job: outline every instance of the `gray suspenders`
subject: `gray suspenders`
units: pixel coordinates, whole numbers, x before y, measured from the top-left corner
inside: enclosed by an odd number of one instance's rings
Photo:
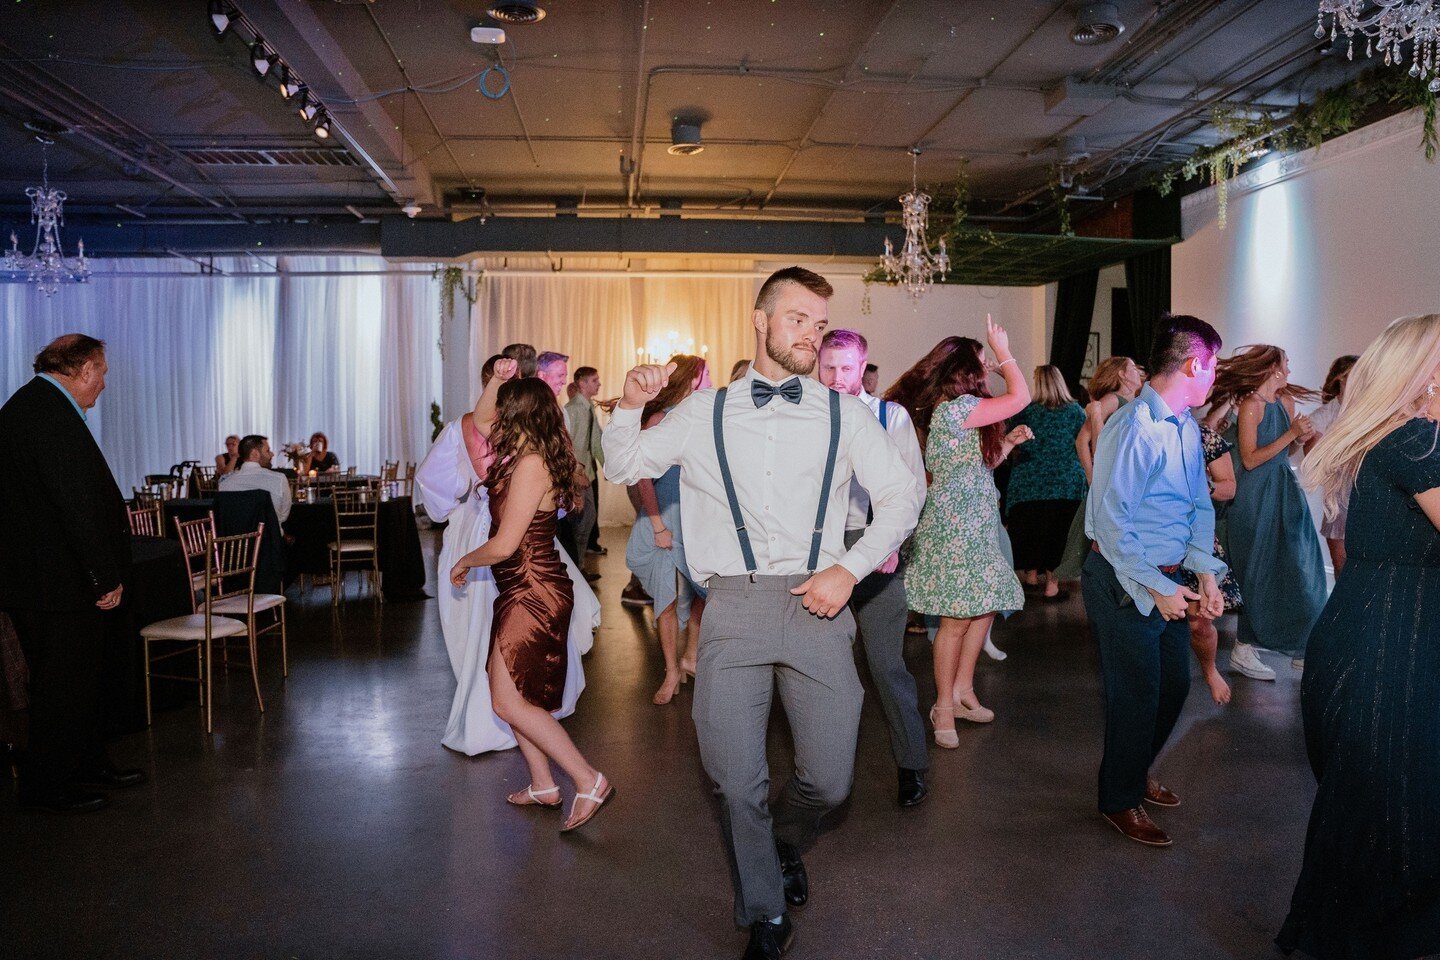
[[[744,521],[730,469],[724,441],[723,416],[727,387],[717,390],[714,408],[713,427],[717,459],[745,566],[752,580],[758,567]],[[818,566],[823,530],[836,463],[840,436],[840,395],[830,390],[830,438],[826,467],[823,479],[807,568],[812,575]]]

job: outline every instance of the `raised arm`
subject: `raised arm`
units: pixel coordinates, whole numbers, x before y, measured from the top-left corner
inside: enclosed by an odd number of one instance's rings
[[[674,364],[638,366],[627,373],[623,395],[602,438],[607,477],[614,483],[630,485],[643,478],[657,478],[679,461],[692,426],[693,413],[700,395],[693,394],[678,406],[658,426],[642,432],[641,416],[644,405],[658,394],[674,371]]]
[[[480,547],[460,558],[451,571],[450,580],[456,587],[464,587],[469,570],[476,567],[489,566],[508,558],[517,550],[536,513],[549,492],[552,482],[542,459],[538,454],[526,453],[518,459],[510,478],[497,533]]]
[[[1014,417],[1029,404],[1031,399],[1027,381],[1010,351],[1007,332],[987,314],[987,337],[999,371],[1005,380],[1007,392],[999,397],[982,398],[970,414],[964,426],[974,428],[982,427]]]
[[[473,411],[473,422],[479,433],[489,440],[496,415],[498,389],[506,382],[518,376],[518,361],[508,358],[502,358],[496,362],[491,380],[482,393]]]

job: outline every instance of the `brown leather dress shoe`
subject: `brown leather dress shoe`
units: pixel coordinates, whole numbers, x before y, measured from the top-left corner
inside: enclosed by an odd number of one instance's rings
[[[1164,807],[1177,807],[1182,804],[1180,798],[1173,792],[1153,779],[1147,779],[1147,783],[1144,798],[1145,802]]]
[[[1126,837],[1142,844],[1159,847],[1168,846],[1173,842],[1169,836],[1151,820],[1143,807],[1138,807],[1116,813],[1102,813],[1102,817]]]

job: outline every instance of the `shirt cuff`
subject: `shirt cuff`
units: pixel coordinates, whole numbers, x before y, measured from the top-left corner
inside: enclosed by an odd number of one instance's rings
[[[1187,552],[1183,564],[1184,568],[1196,573],[1205,573],[1212,574],[1218,579],[1224,576],[1228,571],[1228,566],[1223,562],[1210,553],[1204,552],[1192,546],[1187,548]]]
[[[612,415],[611,426],[634,426],[639,424],[643,413],[643,408],[625,408],[617,404]]]
[[[837,565],[842,567],[852,574],[857,583],[865,579],[876,568],[867,564],[864,558],[858,555],[853,548],[837,561]]]

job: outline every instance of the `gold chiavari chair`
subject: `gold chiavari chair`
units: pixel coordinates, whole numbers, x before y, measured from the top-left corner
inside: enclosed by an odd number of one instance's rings
[[[380,586],[380,571],[378,563],[378,511],[380,499],[378,495],[367,490],[336,489],[331,496],[335,515],[336,540],[330,543],[332,605],[338,605],[344,585],[343,574],[346,567],[368,569],[372,592],[377,603],[383,602]]]
[[[413,497],[415,478],[417,466],[416,462],[406,461],[404,473],[400,474],[393,496],[408,496]]]
[[[161,504],[158,500],[141,503],[137,501],[137,505],[133,507],[127,506],[127,513],[132,536],[163,537],[163,509]]]
[[[253,599],[253,612],[258,613],[270,611],[271,617],[268,625],[255,629],[255,619],[249,616],[243,597],[223,597],[212,604],[213,613],[245,617],[251,627],[250,642],[255,643],[261,635],[278,631],[280,636],[282,660],[282,677],[288,678],[288,640],[286,620],[286,597],[282,594],[255,593]],[[199,613],[205,583],[204,556],[207,542],[216,538],[214,514],[208,511],[204,517],[189,521],[174,520],[177,535],[182,546],[192,601],[192,611]],[[222,657],[228,664],[228,645],[222,645]]]
[[[193,468],[193,474],[195,478],[195,487],[201,496],[210,496],[218,491],[218,484],[217,469],[213,466],[199,465]]]
[[[148,488],[132,487],[133,495],[132,503],[138,508],[142,508],[154,506],[158,507],[162,506],[165,498],[162,493]]]
[[[394,461],[388,460],[383,463],[380,478],[382,482],[393,482],[398,478],[399,461]]]
[[[240,636],[248,637],[252,678],[261,713],[265,708],[259,686],[256,647],[253,632],[247,623],[218,614],[215,609],[216,602],[234,598],[241,598],[248,619],[253,621],[254,580],[264,523],[256,532],[228,537],[207,537],[202,549],[205,561],[203,603],[199,612],[150,624],[141,630],[145,652],[145,686],[147,726],[152,720],[151,679],[167,679],[199,683],[207,733],[213,732],[213,675],[214,641]],[[189,649],[174,650],[152,657],[150,648],[153,643],[195,644],[198,661],[197,677],[155,673],[152,666],[162,660],[189,654]]]
[[[357,466],[349,466],[345,472],[345,476],[348,478],[352,478],[356,477],[357,473]]]

